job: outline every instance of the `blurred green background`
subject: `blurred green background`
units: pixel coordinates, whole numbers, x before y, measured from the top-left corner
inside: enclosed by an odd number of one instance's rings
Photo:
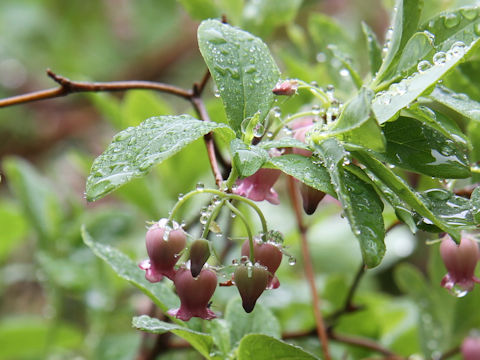
[[[143,351],[155,345],[156,337],[142,335],[130,326],[132,315],[156,313],[148,298],[120,278],[82,243],[80,228],[83,223],[95,240],[122,250],[136,262],[145,258],[144,239],[146,222],[166,216],[179,194],[191,190],[198,181],[214,186],[203,142],[199,141],[161,165],[145,178],[134,181],[101,201],[87,205],[83,195],[86,177],[93,159],[100,154],[116,132],[154,115],[191,112],[188,104],[174,97],[146,91],[132,91],[118,94],[83,94],[0,109],[0,359],[149,359]],[[165,82],[189,88],[206,71],[196,44],[196,29],[200,19],[226,14],[230,22],[262,37],[270,47],[283,72],[282,78],[296,77],[323,85],[334,84],[340,97],[346,97],[353,87],[350,81],[330,72],[325,63],[324,46],[344,39],[358,55],[353,60],[365,74],[367,66],[361,32],[361,21],[368,23],[382,40],[388,24],[392,1],[370,0],[287,1],[259,0],[176,1],[131,0],[72,1],[52,0],[1,0],[0,5],[0,98],[55,86],[45,75],[46,68],[75,80],[148,80]],[[469,329],[480,324],[479,315],[464,317],[480,299],[478,288],[465,299],[455,300],[437,285],[445,272],[434,246],[430,256],[422,234],[415,237],[402,225],[387,236],[388,253],[382,265],[369,273],[361,284],[356,301],[365,306],[365,310],[341,318],[337,331],[373,338],[401,354],[431,354],[458,344]],[[309,237],[320,292],[324,295],[323,309],[327,316],[341,307],[361,259],[357,244],[336,203],[324,203],[307,221],[311,226]],[[297,258],[297,266],[288,266],[286,258],[278,274],[282,284],[280,288],[263,296],[260,303],[268,306],[277,317],[284,333],[308,331],[314,326],[309,293],[304,277],[294,220],[282,180],[277,186],[283,203],[277,207],[263,203],[271,227],[283,231],[290,253]],[[200,356],[192,350],[165,345],[175,340],[165,335],[158,359],[196,359]],[[225,117],[220,100],[213,96],[214,89],[210,82],[205,96],[212,120],[223,121]],[[425,19],[444,8],[475,3],[475,1],[426,0]],[[219,289],[215,295],[213,309],[221,314],[230,299],[238,296],[233,289]],[[332,353],[339,358],[347,348],[354,359],[370,356],[370,352],[333,343]],[[281,104],[284,114],[296,111],[312,99],[304,95]],[[316,338],[307,336],[295,341],[316,354],[321,354]],[[187,221],[195,216],[203,204],[199,201],[186,210],[184,216]],[[232,236],[244,236],[242,227],[234,224]],[[239,256],[235,245],[227,254],[227,261]],[[215,237],[219,252],[225,247],[226,239]],[[385,215],[390,223],[394,220],[393,210],[386,208]],[[220,219],[223,226],[230,221],[227,216]]]

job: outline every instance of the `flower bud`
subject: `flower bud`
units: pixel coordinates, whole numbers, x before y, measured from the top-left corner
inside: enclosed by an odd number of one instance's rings
[[[278,82],[272,91],[275,95],[285,95],[290,96],[295,94],[297,90],[298,86],[298,82],[295,80],[283,80],[285,81]]]
[[[173,228],[171,229],[166,226],[168,219],[162,219],[149,228],[146,235],[146,246],[149,259],[143,262],[138,266],[146,271],[146,279],[151,282],[158,282],[165,276],[172,280],[175,275],[175,271],[174,267],[177,262],[180,255],[186,245],[186,235],[182,228],[177,223],[173,222]]]
[[[303,209],[307,215],[312,215],[316,210],[320,201],[323,199],[326,194],[323,192],[313,188],[303,183],[299,183],[299,188],[303,202]]]
[[[215,313],[209,309],[209,302],[215,291],[217,284],[217,277],[214,271],[207,269],[202,269],[198,276],[194,278],[189,270],[181,267],[177,272],[174,279],[174,283],[176,290],[181,302],[180,308],[168,310],[168,314],[184,321],[188,321],[193,317],[197,317],[208,320],[212,319],[216,317]]]
[[[242,305],[245,311],[249,313],[253,310],[257,300],[266,288],[268,283],[269,273],[267,269],[261,266],[255,265],[253,266],[249,264],[242,264],[237,266],[234,275],[235,283],[242,299]]]
[[[304,210],[307,215],[312,215],[315,211],[319,203],[325,195],[325,193],[298,181],[299,185],[299,189],[302,197]],[[304,118],[292,124],[292,128],[294,132],[294,138],[304,143],[307,132],[311,130],[314,125],[313,118]],[[304,149],[292,148],[292,153],[308,157],[312,156],[312,152]]]
[[[456,294],[459,296],[464,295],[473,289],[475,282],[480,282],[474,275],[475,268],[480,256],[480,252],[477,244],[473,239],[468,236],[463,234],[459,246],[448,234],[443,237],[440,247],[440,253],[446,268],[448,272],[442,280],[440,285],[449,290],[455,290],[454,287],[457,287],[461,290]]]
[[[199,274],[203,267],[206,262],[210,256],[210,244],[208,240],[204,239],[196,239],[192,244],[190,248],[190,263],[191,273],[194,278]]]
[[[280,284],[278,280],[274,275],[279,267],[282,260],[282,253],[278,247],[275,244],[254,240],[254,256],[255,262],[257,262],[266,268],[269,273],[268,278],[267,288],[270,289],[278,288]],[[241,255],[248,257],[250,256],[250,251],[249,240],[246,240],[242,245],[241,251]]]
[[[465,338],[461,346],[461,351],[464,360],[476,360],[480,359],[480,337],[469,337]]]

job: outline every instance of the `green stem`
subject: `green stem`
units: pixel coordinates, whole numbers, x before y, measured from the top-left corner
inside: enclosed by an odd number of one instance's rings
[[[236,181],[238,177],[238,173],[234,165],[233,165],[230,173],[228,178],[225,183],[227,190],[227,191],[231,191],[232,188]]]
[[[219,213],[221,209],[224,205],[225,203],[225,199],[223,199],[215,208],[212,212],[205,225],[201,238],[209,240],[207,238],[209,231],[211,222],[215,220]]]
[[[248,236],[249,240],[250,255],[249,258],[252,264],[256,263],[255,262],[254,255],[254,242],[252,233],[247,220],[240,210],[238,209],[233,205],[229,202],[227,200],[226,204],[234,214],[241,219],[244,224],[247,231]]]
[[[262,239],[266,241],[266,237],[268,230],[267,223],[265,218],[262,212],[258,206],[252,201],[242,196],[234,194],[229,194],[219,190],[213,189],[196,189],[184,195],[175,205],[172,210],[168,219],[170,223],[174,219],[176,214],[181,206],[189,199],[197,194],[206,193],[217,195],[221,198],[226,200],[230,199],[234,199],[245,203],[255,210],[261,222],[263,234]]]
[[[304,112],[300,112],[292,115],[285,118],[273,132],[272,138],[275,138],[285,125],[289,123],[291,121],[295,119],[310,116],[314,116],[318,115],[315,112],[311,111],[306,111]]]
[[[325,107],[329,107],[331,104],[330,100],[328,96],[321,88],[313,86],[301,80],[297,80],[299,85],[297,89],[307,89],[315,96],[319,99],[321,100]]]

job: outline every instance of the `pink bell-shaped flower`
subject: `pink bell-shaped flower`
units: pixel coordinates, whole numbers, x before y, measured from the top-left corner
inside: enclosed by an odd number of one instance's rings
[[[440,247],[440,253],[448,273],[444,277],[441,282],[441,286],[453,292],[458,296],[463,296],[468,292],[473,290],[474,284],[480,282],[474,275],[475,268],[480,258],[480,252],[477,243],[469,236],[463,234],[459,246],[448,234],[443,237]]]
[[[196,278],[193,277],[190,270],[185,268],[180,268],[175,275],[174,283],[176,290],[181,302],[180,308],[168,310],[168,314],[184,321],[188,321],[193,317],[198,317],[203,319],[210,320],[216,317],[215,313],[208,307],[209,302],[215,291],[217,284],[217,277],[214,271],[205,268],[204,267]]]
[[[254,174],[243,179],[237,180],[237,186],[233,191],[235,194],[243,196],[255,201],[261,201],[266,200],[275,205],[280,204],[278,195],[272,187],[280,176],[281,171],[276,169],[261,168]]]
[[[470,337],[465,338],[461,346],[461,351],[464,360],[476,360],[480,359],[480,337],[474,337],[470,336]]]
[[[146,279],[153,283],[161,281],[164,275],[172,281],[176,272],[174,267],[186,245],[186,235],[182,228],[175,222],[173,222],[173,227],[167,227],[168,219],[162,219],[150,227],[147,232],[146,237],[146,246],[149,259],[145,260],[139,264],[139,268],[146,271]]]

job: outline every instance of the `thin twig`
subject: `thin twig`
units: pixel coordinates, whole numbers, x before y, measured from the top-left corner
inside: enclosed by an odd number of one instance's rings
[[[101,82],[83,82],[73,81],[65,77],[56,74],[48,68],[47,75],[60,85],[59,87],[45,90],[38,91],[11,97],[0,100],[0,107],[12,106],[42,100],[66,96],[73,93],[86,92],[101,92],[106,91],[110,92],[137,89],[146,89],[164,92],[187,99],[192,98],[192,92],[178,87],[158,82],[144,81],[123,81]]]
[[[459,353],[460,351],[460,346],[457,346],[447,351],[439,357],[439,360],[445,360]]]
[[[298,229],[300,233],[302,254],[304,261],[304,268],[311,292],[313,307],[317,329],[317,334],[322,346],[322,350],[325,360],[331,360],[328,347],[328,338],[323,318],[319,307],[320,305],[320,299],[316,287],[314,276],[314,272],[306,235],[307,229],[303,221],[299,194],[298,194],[295,182],[292,177],[288,177],[288,187],[291,200],[294,210]]]
[[[216,155],[215,145],[212,133],[209,133],[204,136],[205,143],[207,148],[207,152],[209,159],[212,171],[214,175],[216,184],[218,188],[221,188],[223,181],[222,173],[219,168],[217,160]],[[197,96],[192,96],[190,100],[194,108],[201,120],[206,121],[210,121],[210,119],[202,99]]]
[[[404,358],[383,347],[374,341],[365,338],[346,336],[348,335],[342,335],[330,332],[330,339],[343,343],[364,348],[372,350],[384,355],[388,356],[388,359],[395,360],[393,359],[399,360]]]

